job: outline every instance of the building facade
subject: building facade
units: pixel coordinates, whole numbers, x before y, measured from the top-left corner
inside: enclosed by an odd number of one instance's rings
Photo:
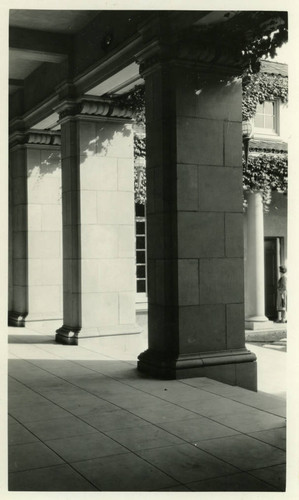
[[[262,329],[272,327],[271,322],[277,320],[277,284],[279,277],[279,266],[287,264],[287,144],[289,133],[288,125],[289,121],[287,101],[287,65],[269,61],[262,61],[260,75],[266,75],[268,87],[268,98],[258,105],[252,121],[253,128],[249,146],[248,161],[255,165],[260,161],[263,166],[261,170],[270,193],[254,190],[245,192],[245,196],[248,203],[244,215],[244,246],[245,268],[245,316],[247,329]],[[282,84],[283,100],[279,95],[278,86]],[[251,172],[252,177],[259,176],[259,171],[256,169]]]

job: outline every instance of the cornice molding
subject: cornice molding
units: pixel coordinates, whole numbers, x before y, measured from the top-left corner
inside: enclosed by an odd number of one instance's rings
[[[53,109],[59,114],[59,122],[60,124],[71,118],[89,117],[111,119],[131,120],[133,116],[133,111],[127,107],[119,105],[119,104],[111,99],[102,99],[97,97],[89,96],[87,99],[86,97],[79,99],[66,99]]]
[[[15,131],[10,135],[9,140],[10,149],[17,146],[25,146],[37,145],[51,147],[55,146],[58,147],[61,145],[61,141],[60,132],[56,132],[43,130],[36,130],[33,129],[25,131],[23,130]]]
[[[30,130],[27,134],[26,137],[26,143],[29,144],[36,144],[47,145],[60,146],[61,144],[61,137],[59,132]]]
[[[135,57],[140,66],[140,75],[144,77],[161,65],[182,66],[195,67],[199,72],[204,73],[205,79],[211,78],[215,75],[234,77],[240,75],[242,69],[241,54],[238,57],[229,45],[224,46],[205,40],[204,35],[196,29],[190,29],[188,34],[184,33],[184,38],[173,36],[152,39]]]

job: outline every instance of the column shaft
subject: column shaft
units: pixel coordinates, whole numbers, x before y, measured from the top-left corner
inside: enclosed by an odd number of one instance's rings
[[[27,230],[27,155],[25,146],[16,146],[10,151],[9,160],[10,196],[10,215],[9,219],[10,225],[9,231],[10,235],[10,257],[9,262],[10,268],[9,277],[10,301],[9,305],[8,322],[10,326],[25,326],[25,319],[28,314],[28,278],[27,241],[28,237]]]
[[[11,153],[11,189],[12,195],[11,206],[12,216],[11,220],[12,246],[12,294],[10,310],[10,324],[22,326],[32,320],[60,319],[62,315],[62,253],[61,236],[62,230],[60,149],[56,146],[27,143],[14,149]],[[35,140],[40,139],[40,134],[35,134]],[[46,136],[50,143],[51,137]]]
[[[132,126],[113,119],[83,119],[79,118],[67,118],[62,123],[62,186],[63,208],[63,294],[64,298],[63,313],[63,327],[57,330],[56,341],[70,344],[78,344],[78,338],[130,333],[136,333],[140,331],[135,323],[135,297],[136,293],[135,276],[133,152]]]
[[[61,236],[62,232],[60,151],[58,147],[27,143],[14,149],[11,153],[11,207],[12,215],[11,219],[12,247],[12,278],[11,303],[9,317],[10,324],[17,326],[24,326],[25,322],[41,320],[60,319],[62,315],[62,253]],[[35,140],[39,139],[41,135],[35,134]],[[46,136],[50,143],[51,137]]]
[[[246,278],[247,296],[248,302],[246,314],[246,323],[249,327],[251,322],[266,322],[269,320],[265,315],[265,281],[264,258],[264,216],[262,192],[254,192],[248,194],[247,223],[247,248],[246,271]]]

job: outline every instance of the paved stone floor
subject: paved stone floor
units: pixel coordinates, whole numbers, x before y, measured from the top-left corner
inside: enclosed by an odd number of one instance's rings
[[[79,346],[63,346],[55,343],[53,334],[37,325],[34,330],[9,328],[9,490],[20,491],[241,491],[277,492],[285,490],[285,353],[259,346],[247,346],[253,351],[257,349],[263,368],[261,375],[262,390],[256,393],[237,387],[233,387],[205,378],[195,378],[178,381],[164,381],[149,379],[136,371],[136,357],[146,346],[144,335],[82,340]],[[266,375],[273,364],[273,356],[280,356],[281,364],[276,383]]]

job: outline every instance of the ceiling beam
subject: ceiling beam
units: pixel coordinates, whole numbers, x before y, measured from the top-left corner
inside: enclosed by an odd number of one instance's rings
[[[45,62],[61,62],[67,57],[71,50],[72,42],[72,36],[59,33],[46,32],[15,27],[9,27],[9,47],[19,53],[23,52],[25,57],[34,60],[42,60]]]

